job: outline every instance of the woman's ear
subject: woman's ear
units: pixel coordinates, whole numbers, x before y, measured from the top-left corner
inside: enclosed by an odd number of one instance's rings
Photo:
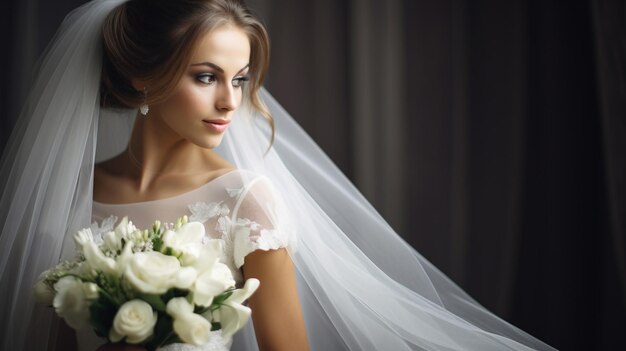
[[[136,91],[142,92],[146,90],[147,89],[147,85],[146,81],[139,79],[132,78],[131,80],[131,84]]]

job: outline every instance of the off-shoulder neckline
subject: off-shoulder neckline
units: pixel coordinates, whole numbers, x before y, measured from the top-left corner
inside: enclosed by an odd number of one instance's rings
[[[100,202],[93,200],[93,206],[112,208],[110,207],[120,207],[135,206],[153,204],[161,202],[170,201],[186,197],[194,193],[202,190],[208,187],[213,184],[219,180],[224,178],[232,174],[239,173],[242,171],[238,169],[233,169],[218,176],[212,179],[198,187],[188,191],[179,194],[158,199],[142,201],[138,202],[120,203],[106,203]]]

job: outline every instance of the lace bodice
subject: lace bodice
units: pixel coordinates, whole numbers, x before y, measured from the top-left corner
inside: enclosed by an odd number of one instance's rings
[[[295,249],[295,237],[292,232],[284,214],[285,209],[268,179],[253,172],[238,170],[233,170],[194,190],[176,196],[158,200],[126,204],[107,204],[94,202],[92,213],[93,222],[101,224],[112,216],[120,218],[128,216],[138,228],[147,228],[157,219],[163,222],[173,222],[179,217],[187,215],[190,221],[198,221],[203,223],[208,237],[224,239],[225,246],[222,260],[232,271],[238,286],[242,284],[241,268],[244,264],[245,256],[256,250],[269,250],[282,248]],[[167,347],[166,351],[189,350],[228,350],[231,342],[218,335],[213,343],[203,348],[191,348],[187,345],[176,345]],[[79,349],[93,351],[97,346],[93,335],[89,337],[83,333],[79,337]]]

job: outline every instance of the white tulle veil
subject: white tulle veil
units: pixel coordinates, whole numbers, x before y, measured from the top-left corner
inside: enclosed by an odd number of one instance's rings
[[[291,222],[298,236],[298,248],[292,256],[297,269],[299,289],[312,350],[548,350],[552,348],[495,316],[478,304],[400,238],[334,164],[264,89],[261,94],[276,122],[276,141],[267,154],[270,132],[265,120],[248,106],[239,110],[218,152],[238,168],[251,170],[269,177],[294,217]],[[1,178],[3,189],[1,196],[0,283],[0,348],[4,350],[53,349],[57,323],[50,308],[35,306],[31,291],[38,274],[72,251],[71,232],[90,225],[92,202],[93,164],[122,151],[126,147],[136,110],[101,110],[99,106],[100,52],[99,36],[101,24],[108,13],[124,0],[95,0],[75,10],[66,18],[40,63],[38,75],[2,159]],[[251,323],[236,338],[234,349],[257,350]]]

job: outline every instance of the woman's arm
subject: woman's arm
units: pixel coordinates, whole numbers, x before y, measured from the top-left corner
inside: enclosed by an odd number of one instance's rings
[[[302,350],[309,350],[305,325],[299,300],[294,267],[287,250],[283,249],[265,251],[259,250],[253,252],[246,256],[243,268],[244,278],[257,278],[261,282],[258,290],[250,297],[249,304],[252,310],[252,316],[257,340],[261,351]]]

